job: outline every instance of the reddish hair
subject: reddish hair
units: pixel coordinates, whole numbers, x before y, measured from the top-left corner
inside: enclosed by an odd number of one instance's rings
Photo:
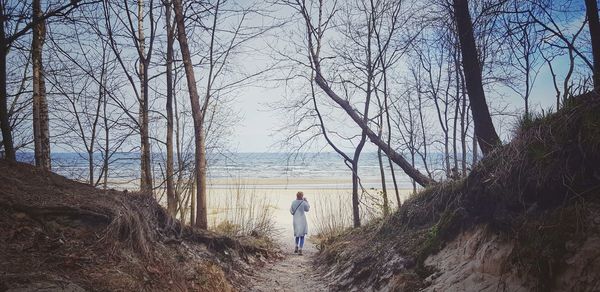
[[[298,191],[300,192],[297,192],[296,197],[298,200],[302,199],[304,195],[302,191]]]

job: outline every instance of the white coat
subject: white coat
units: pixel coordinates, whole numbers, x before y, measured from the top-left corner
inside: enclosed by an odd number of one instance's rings
[[[293,220],[294,236],[298,237],[301,236],[305,236],[308,232],[308,226],[306,217],[305,212],[308,212],[310,208],[308,201],[300,200],[294,200],[291,205],[290,212],[293,216]]]

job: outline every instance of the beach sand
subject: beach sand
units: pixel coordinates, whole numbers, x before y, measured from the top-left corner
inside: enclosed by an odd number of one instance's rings
[[[348,227],[352,226],[352,191],[348,184],[350,178],[312,178],[306,177],[262,178],[236,178],[226,179],[222,178],[209,180],[207,187],[208,220],[209,228],[215,229],[220,223],[227,221],[237,224],[254,224],[248,221],[254,220],[266,211],[272,220],[276,239],[285,245],[293,242],[292,216],[288,210],[298,191],[303,191],[311,207],[307,218],[309,226],[309,237],[329,228]],[[379,189],[371,188],[360,196],[361,204],[361,219],[363,223],[375,216],[381,216],[383,200]],[[392,187],[388,182],[388,197],[391,208],[397,206],[396,194]],[[407,189],[399,189],[401,201],[405,201],[413,190]],[[160,203],[166,207],[166,198],[163,190],[162,195],[156,196]],[[372,186],[381,184],[379,182],[364,180],[363,184]],[[136,185],[130,188],[135,189]]]
[[[208,192],[209,224],[215,225],[220,221],[234,213],[240,208],[244,209],[254,207],[260,208],[267,207],[269,212],[272,217],[278,232],[288,238],[293,237],[292,221],[292,217],[289,210],[292,202],[296,197],[296,192],[303,189],[294,190],[282,188],[255,188],[247,185],[242,196],[247,196],[236,201],[236,190],[223,188],[209,189]],[[337,204],[351,206],[351,190],[329,189],[304,189],[303,191],[312,209],[307,213],[308,217],[309,228],[315,226],[317,214],[322,214],[324,204]],[[347,210],[351,213],[351,208]]]
[[[209,210],[208,226],[215,226],[224,220],[237,215],[239,220],[240,213],[251,212],[250,208],[262,208],[267,207],[272,218],[279,238],[285,242],[293,242],[292,217],[289,210],[292,202],[296,198],[297,191],[303,191],[311,207],[308,213],[309,235],[314,235],[320,230],[334,223],[344,223],[348,228],[352,223],[352,208],[351,189],[345,187],[346,181],[335,179],[317,179],[313,180],[305,178],[297,179],[286,179],[286,183],[282,184],[282,179],[271,179],[253,178],[239,181],[237,185],[228,180],[228,184],[221,182],[209,184],[207,201]],[[382,198],[378,190],[367,190],[368,193],[361,196],[363,217],[367,218],[378,214],[381,210]],[[392,207],[396,206],[396,199],[394,190],[388,190],[390,203]],[[412,190],[399,190],[402,201],[407,199]],[[251,211],[257,213],[257,209]]]

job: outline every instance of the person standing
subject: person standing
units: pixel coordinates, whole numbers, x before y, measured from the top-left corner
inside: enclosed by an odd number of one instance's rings
[[[308,225],[305,213],[310,210],[310,206],[302,191],[299,191],[296,195],[296,200],[293,201],[291,205],[290,212],[293,216],[293,225],[295,240],[295,248],[294,253],[299,253],[297,254],[302,255],[302,250],[304,243],[305,237],[308,232]]]

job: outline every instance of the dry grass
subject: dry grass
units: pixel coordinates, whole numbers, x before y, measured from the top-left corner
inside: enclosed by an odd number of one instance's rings
[[[27,165],[0,160],[0,222],[0,287],[2,291],[12,287],[32,290],[33,285],[49,282],[73,283],[87,290],[93,290],[103,286],[105,290],[166,291],[226,291],[231,284],[237,284],[231,278],[245,269],[242,262],[257,255],[259,259],[269,255],[269,250],[250,241],[234,239],[207,231],[184,226],[170,217],[151,195],[100,190]]]
[[[318,249],[323,249],[327,243],[332,241],[337,237],[347,232],[353,225],[352,205],[351,192],[346,193],[326,194],[318,196],[315,200],[310,202],[313,206],[311,215],[314,223],[314,235],[312,239],[316,240]],[[360,200],[360,216],[362,225],[368,225],[372,223],[381,222],[385,214],[382,196],[382,192],[374,189],[363,193]],[[395,204],[390,201],[390,208],[396,208]]]
[[[313,203],[311,200],[312,208],[312,212],[310,216],[313,216],[314,227],[313,228],[315,236],[313,237],[318,241],[326,240],[329,238],[334,237],[342,233],[346,229],[352,226],[352,213],[351,215],[352,206],[350,198],[351,194],[341,194],[339,193],[334,195],[317,196]]]
[[[277,233],[274,220],[273,213],[274,206],[267,200],[266,196],[258,196],[255,188],[249,188],[243,181],[239,180],[236,184],[227,189],[223,197],[214,197],[209,207],[214,211],[208,216],[211,217],[209,228],[219,233],[231,236],[250,236],[272,240]]]
[[[399,210],[376,226],[368,226],[342,235],[331,242],[321,255],[322,261],[336,269],[343,283],[365,288],[363,282],[381,283],[388,280],[382,267],[389,263],[392,256],[401,255],[407,262],[403,273],[416,274],[424,280],[433,272],[423,265],[424,259],[443,248],[461,232],[477,225],[484,224],[501,233],[507,238],[519,241],[510,257],[516,260],[511,264],[524,274],[533,277],[532,286],[545,291],[552,288],[553,279],[564,266],[567,240],[589,236],[589,231],[582,222],[590,220],[588,215],[590,206],[596,206],[600,200],[600,114],[600,97],[589,94],[579,98],[555,114],[537,116],[522,122],[512,141],[491,153],[476,166],[467,178],[457,181],[444,182],[426,189],[407,200]],[[360,283],[347,279],[346,272],[354,266],[360,266],[370,271]],[[348,263],[339,267],[340,263]]]

